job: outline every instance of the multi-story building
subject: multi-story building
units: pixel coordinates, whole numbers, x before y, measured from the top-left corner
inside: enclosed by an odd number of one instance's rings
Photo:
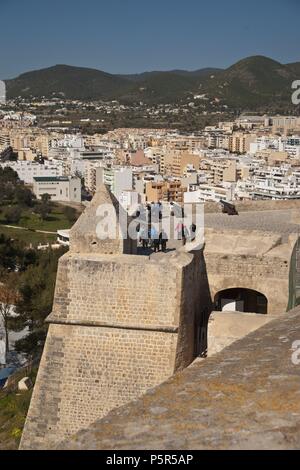
[[[113,194],[119,199],[120,196],[124,190],[133,190],[133,173],[131,168],[125,167],[100,166],[96,168],[96,175],[95,173],[96,181],[96,188],[102,183],[108,186]]]
[[[10,146],[11,146],[11,144],[10,135],[8,130],[4,128],[5,129],[0,129],[0,150],[3,150]]]
[[[215,160],[210,163],[210,171],[213,177],[213,183],[218,184],[225,182],[230,182],[232,183],[237,181],[237,164],[235,160],[227,160],[229,159],[223,160]]]
[[[66,176],[59,176],[57,177],[35,177],[33,184],[33,191],[37,198],[37,199],[41,199],[43,194],[50,194],[52,202],[53,201],[70,202],[81,203],[81,179],[76,177]]]
[[[272,133],[274,134],[279,133],[282,135],[287,135],[296,132],[300,131],[300,117],[294,116],[276,116],[271,118],[270,119],[270,124],[272,127]]]
[[[149,202],[175,202],[181,204],[184,202],[184,194],[187,188],[182,186],[181,181],[165,181],[161,182],[150,182],[146,183],[146,200]]]
[[[250,146],[251,142],[254,142],[256,138],[256,135],[249,134],[243,133],[233,133],[229,138],[229,151],[232,153],[244,154],[250,150]]]
[[[161,155],[160,161],[160,165],[159,169],[161,174],[165,175],[169,175],[174,177],[179,178],[183,176],[188,166],[193,166],[198,171],[200,164],[200,156],[189,153],[176,150],[171,151],[167,151],[165,154]]]
[[[12,161],[4,163],[0,166],[5,167],[10,167],[17,172],[18,176],[25,184],[32,185],[35,177],[50,177],[63,176],[63,167],[62,162],[56,161],[48,161],[43,164],[37,162],[25,161]]]
[[[184,193],[184,203],[210,202],[220,202],[221,200],[229,202],[233,201],[234,195],[234,190],[235,184],[213,185],[208,185],[204,184],[200,185],[198,190]]]

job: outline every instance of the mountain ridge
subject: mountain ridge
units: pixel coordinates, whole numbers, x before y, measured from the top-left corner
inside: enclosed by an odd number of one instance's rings
[[[126,104],[143,102],[151,104],[170,103],[176,103],[193,99],[195,95],[205,95],[208,99],[217,101],[224,105],[235,108],[239,107],[247,108],[270,105],[275,98],[280,104],[290,105],[291,88],[292,82],[300,78],[300,61],[288,64],[284,64],[264,56],[251,56],[241,60],[226,69],[212,68],[207,68],[190,71],[178,69],[167,71],[150,71],[137,74],[112,74],[96,69],[60,64],[47,68],[25,72],[14,79],[6,80],[8,97],[12,98],[21,97],[44,97],[49,98],[59,96],[71,99],[117,100]]]

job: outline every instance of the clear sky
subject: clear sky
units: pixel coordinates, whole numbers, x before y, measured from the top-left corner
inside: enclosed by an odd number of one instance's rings
[[[113,73],[130,73],[151,70],[165,70],[177,68],[183,68],[191,70],[209,66],[226,67],[240,59],[252,55],[266,55],[282,62],[300,61],[300,0],[141,0],[0,0],[0,79],[10,78],[29,70],[41,68],[57,64],[66,64],[90,67]]]

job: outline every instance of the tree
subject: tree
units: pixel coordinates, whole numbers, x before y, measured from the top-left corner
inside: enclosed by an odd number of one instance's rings
[[[65,216],[70,223],[74,223],[77,219],[78,215],[77,216],[77,212],[75,208],[69,206],[65,206],[63,210]]]
[[[41,200],[43,204],[50,204],[51,199],[51,195],[47,194],[49,193],[45,193],[41,195]]]
[[[22,209],[18,206],[11,206],[13,207],[8,207],[4,212],[4,216],[6,223],[17,223],[20,221],[22,214]]]
[[[0,275],[1,279],[6,277],[7,272],[15,271],[18,264],[19,249],[16,245],[10,238],[5,236],[4,234],[0,234]]]
[[[20,182],[17,172],[16,172],[10,167],[6,167],[4,168],[0,168],[0,183],[5,183],[10,182],[16,185],[16,184]]]
[[[0,286],[0,318],[2,319],[5,332],[6,357],[9,351],[9,321],[11,317],[11,311],[17,300],[17,294],[15,290],[11,286],[2,284]]]
[[[32,207],[34,204],[35,197],[31,190],[30,189],[23,186],[18,186],[16,189],[15,194],[15,198],[18,204],[19,204],[23,206]]]
[[[35,250],[27,248],[24,242],[17,241],[5,236],[4,234],[0,234],[0,281],[6,282],[8,273],[20,273],[25,271],[29,266],[37,263],[38,256],[38,252]]]
[[[35,210],[35,212],[39,214],[42,220],[47,220],[48,217],[52,210],[51,196],[48,194],[46,193],[41,196],[41,201],[37,206]]]
[[[15,347],[17,351],[30,355],[38,355],[42,351],[47,331],[47,326],[45,322],[46,317],[51,313],[53,301],[58,260],[67,250],[65,247],[57,250],[38,253],[38,259],[34,265],[30,265],[25,272],[20,274],[19,289],[19,297],[16,306],[16,312],[18,316],[14,317],[12,329],[19,331],[27,326],[29,330],[29,335],[16,342]]]

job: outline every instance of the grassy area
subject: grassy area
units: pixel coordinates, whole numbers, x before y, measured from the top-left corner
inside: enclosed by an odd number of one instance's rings
[[[55,205],[52,212],[46,220],[42,220],[39,215],[35,214],[32,210],[27,208],[23,210],[21,218],[19,222],[11,225],[23,227],[32,229],[36,230],[40,230],[54,232],[61,229],[69,229],[72,225],[64,215],[64,206],[59,205]],[[4,216],[5,210],[8,206],[1,206],[0,220],[0,224],[6,224]]]
[[[31,398],[32,390],[25,392],[13,392],[6,394],[0,390],[0,450],[13,450],[18,448],[20,440]],[[34,370],[30,376],[33,381],[35,380],[36,370]]]
[[[5,227],[0,225],[0,232],[6,236],[18,241],[23,242],[27,245],[31,244],[34,246],[38,245],[39,243],[44,244],[51,243],[55,242],[56,238],[55,235],[39,233],[25,230],[16,229],[9,227]]]

